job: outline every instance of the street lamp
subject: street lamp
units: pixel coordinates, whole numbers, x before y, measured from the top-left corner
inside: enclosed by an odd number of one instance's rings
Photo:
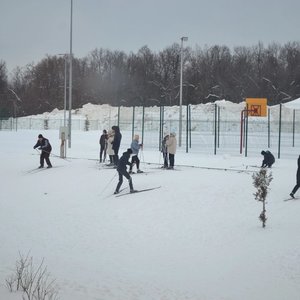
[[[188,37],[181,37],[181,41],[180,56],[181,57],[180,62],[180,91],[179,116],[179,147],[181,147],[182,135],[182,92],[183,74],[183,42],[188,40]]]
[[[17,105],[17,101],[19,102],[23,102],[22,101],[16,93],[15,91],[9,88],[8,89],[9,91],[13,93],[16,98],[16,99],[18,101],[13,100],[12,100],[14,108],[14,117],[16,124],[15,122],[16,132],[17,130],[17,110],[18,106]]]
[[[66,145],[65,141],[67,137],[66,124],[66,118],[67,100],[67,65],[69,57],[69,54],[65,53],[63,54],[59,54],[57,55],[63,56],[64,60],[64,115],[63,128],[60,129],[61,146],[61,150],[60,154],[62,158],[65,158],[67,152]]]

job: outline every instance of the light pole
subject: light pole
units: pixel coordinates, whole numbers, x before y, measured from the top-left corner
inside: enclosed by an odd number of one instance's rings
[[[18,100],[18,102],[22,102],[22,101],[16,93],[15,91],[9,88],[8,89],[9,91],[13,93],[17,100],[16,101],[12,100],[14,108],[14,116],[15,122],[16,132],[17,130],[17,110],[18,106],[17,108],[17,102]]]
[[[70,45],[69,64],[69,114],[68,133],[68,147],[71,148],[71,125],[72,119],[71,121],[72,102],[72,57],[73,59],[72,50],[72,25],[73,7],[73,0],[71,0],[71,4],[70,23]]]
[[[67,149],[66,140],[67,136],[66,125],[66,118],[67,100],[67,65],[69,57],[69,54],[67,53],[63,53],[65,54],[59,54],[57,55],[63,56],[64,60],[64,114],[63,129],[61,128],[60,132],[61,144],[61,148],[60,155],[63,159],[64,158],[66,157]]]
[[[182,92],[183,74],[183,42],[188,40],[188,37],[181,37],[181,41],[180,56],[181,60],[180,58],[180,95],[179,112],[179,147],[181,147],[182,141]]]
[[[63,126],[66,127],[66,110],[67,94],[67,68],[68,56],[70,56],[66,53],[64,54],[59,54],[57,55],[63,56],[65,64],[64,69],[64,119]]]

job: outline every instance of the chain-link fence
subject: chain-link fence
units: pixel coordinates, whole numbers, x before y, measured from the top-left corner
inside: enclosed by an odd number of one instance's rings
[[[229,152],[240,153],[260,149],[269,148],[275,149],[279,156],[282,148],[285,154],[297,152],[300,145],[300,111],[286,108],[282,106],[269,107],[267,117],[254,117],[242,118],[243,104],[234,107],[220,106],[213,104],[193,106],[183,106],[182,123],[182,132],[181,136],[182,146],[187,152],[193,150],[209,152]],[[89,131],[100,131],[110,128],[114,125],[119,125],[121,131],[132,132],[132,137],[135,133],[139,133],[143,141],[152,147],[160,148],[160,142],[164,135],[171,132],[175,132],[179,140],[179,113],[178,107],[110,107],[100,113],[78,114],[78,111],[72,112],[72,130]],[[50,113],[46,115],[16,118],[12,118],[5,120],[0,120],[0,130],[6,130],[59,130],[60,126],[68,125],[68,120],[64,120],[62,114],[53,116]]]

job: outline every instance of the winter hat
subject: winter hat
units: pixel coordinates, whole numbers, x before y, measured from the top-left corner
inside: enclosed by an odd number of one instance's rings
[[[132,154],[132,150],[133,149],[129,148],[127,149],[127,153]]]
[[[43,136],[44,135],[40,134],[39,133],[38,138],[43,138]]]
[[[266,152],[265,151],[261,151],[261,154],[264,155],[265,155]]]

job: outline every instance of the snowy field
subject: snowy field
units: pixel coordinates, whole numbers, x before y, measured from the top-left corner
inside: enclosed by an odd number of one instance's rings
[[[21,293],[10,293],[5,286],[5,279],[12,273],[20,254],[30,253],[37,265],[44,257],[44,262],[59,288],[59,299],[66,300],[268,300],[299,300],[300,290],[300,200],[284,201],[295,185],[298,155],[297,150],[287,158],[277,159],[272,171],[273,177],[267,203],[267,226],[263,229],[258,217],[262,209],[262,204],[254,200],[254,189],[251,176],[263,159],[259,149],[248,157],[237,154],[207,154],[194,151],[187,154],[184,147],[175,156],[175,171],[159,169],[161,161],[160,152],[146,146],[140,154],[141,169],[148,173],[132,175],[134,189],[162,186],[156,190],[119,197],[112,195],[117,183],[117,171],[105,168],[97,162],[99,131],[73,131],[72,147],[67,154],[70,159],[66,160],[51,155],[53,169],[31,172],[27,172],[39,166],[39,154],[32,148],[39,133],[50,139],[55,156],[59,154],[58,130],[0,132],[1,181],[0,222],[0,299],[7,300],[23,299]],[[123,133],[121,153],[131,144],[131,132]],[[127,180],[122,185],[127,188]]]

